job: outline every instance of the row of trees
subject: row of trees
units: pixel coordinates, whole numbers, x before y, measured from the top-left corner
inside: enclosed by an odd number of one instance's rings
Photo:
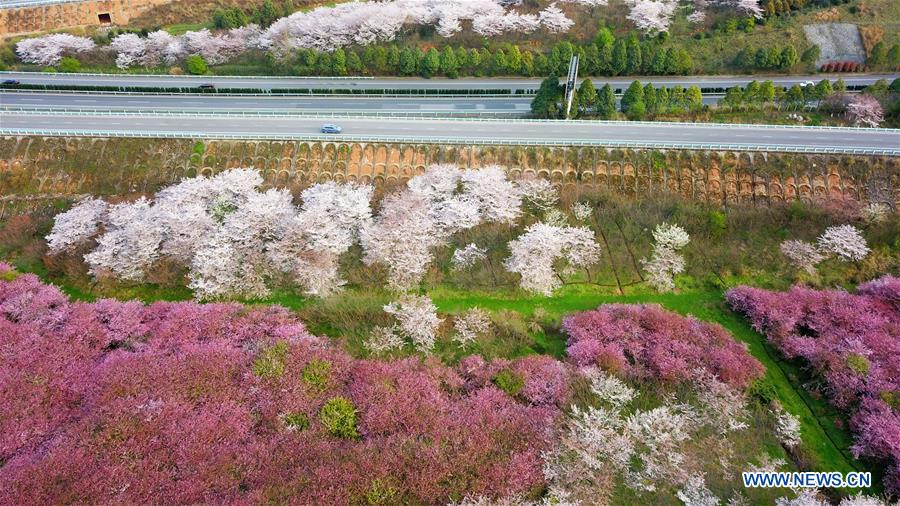
[[[248,11],[240,8],[219,8],[214,11],[212,15],[213,27],[220,29],[227,29],[236,28],[254,23],[262,27],[268,27],[278,19],[284,17],[291,15],[295,10],[293,0],[284,0],[278,6],[271,0],[265,0],[262,4]]]
[[[691,112],[698,111],[703,108],[702,93],[698,86],[685,87],[679,85],[671,88],[663,87],[655,88],[652,83],[644,85],[639,81],[633,81],[623,94],[618,108],[614,89],[607,83],[598,90],[590,79],[584,79],[575,94],[570,115],[577,118],[596,117],[608,119],[616,116],[617,110],[627,115],[631,119],[642,119],[648,115]],[[549,77],[543,81],[532,103],[532,113],[536,116],[546,118],[558,118],[562,115],[563,88],[556,77]]]

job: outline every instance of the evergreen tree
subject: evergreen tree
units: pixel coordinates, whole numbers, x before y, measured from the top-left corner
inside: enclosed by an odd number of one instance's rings
[[[685,101],[685,91],[682,85],[676,85],[671,89],[669,98],[670,110],[678,115],[684,111]]]
[[[610,118],[616,113],[616,98],[612,88],[607,82],[600,90],[597,101],[597,113],[604,118]]]
[[[468,51],[464,48],[460,46],[456,49],[455,54],[456,56],[457,68],[461,70],[467,68],[469,64],[469,55]]]
[[[388,73],[396,75],[401,72],[401,68],[400,64],[401,60],[401,53],[399,49],[396,45],[392,44],[389,49],[387,55],[387,67]]]
[[[591,79],[584,79],[579,87],[577,91],[577,98],[579,106],[579,111],[588,114],[592,113],[596,110],[598,103],[598,96],[597,91]]]
[[[498,49],[495,53],[493,57],[493,61],[489,70],[492,75],[502,75],[507,73],[508,62],[505,53],[503,49]]]
[[[522,53],[522,61],[520,71],[521,74],[525,76],[531,76],[535,75],[534,62],[534,57],[532,51],[526,51]]]
[[[566,75],[572,57],[574,53],[574,47],[569,41],[563,41],[554,45],[551,51],[550,62],[552,68],[552,72],[558,76]]]
[[[324,52],[319,52],[316,57],[316,74],[318,75],[327,76],[333,74],[333,65],[332,58],[331,54]]]
[[[534,58],[534,69],[533,71],[535,75],[546,74],[550,72],[550,65],[549,60],[546,55],[543,54],[543,52],[539,52]]]
[[[815,85],[816,90],[816,94],[817,98],[821,100],[829,97],[833,93],[833,89],[829,80],[827,79],[823,79]]]
[[[686,95],[686,104],[689,110],[693,111],[693,112],[701,110],[703,107],[702,93],[699,87],[695,85],[691,85],[687,90]]]
[[[627,53],[626,44],[623,39],[617,39],[613,46],[611,60],[611,75],[622,75],[625,71],[627,67]]]
[[[605,44],[603,45],[598,45],[598,50],[597,73],[600,75],[612,75],[612,44]]]
[[[644,101],[646,108],[646,112],[649,114],[656,114],[658,110],[657,92],[652,83],[648,83],[648,84],[644,86]]]
[[[743,92],[743,100],[746,102],[754,102],[758,101],[758,97],[760,90],[760,84],[757,80],[753,80],[746,86]]]
[[[473,74],[477,76],[481,75],[481,62],[482,58],[480,53],[477,48],[473,48],[469,53],[469,59],[468,57],[469,66]]]
[[[665,114],[669,112],[670,107],[670,103],[669,90],[665,87],[660,87],[656,92],[656,114]]]
[[[371,65],[373,65],[378,75],[384,75],[395,72],[396,66],[389,65],[389,50],[383,46],[375,47],[374,56]],[[399,62],[399,52],[397,59]],[[366,60],[368,65],[370,60]]]
[[[521,72],[522,60],[522,54],[518,46],[511,45],[506,52],[506,64],[505,71],[507,74],[516,75]]]
[[[601,20],[601,24],[595,37],[594,42],[598,47],[607,46],[611,47],[615,43],[615,38],[611,30],[603,24]]]
[[[888,52],[887,59],[889,66],[895,69],[900,66],[900,44],[893,44]]]
[[[584,58],[579,62],[580,70],[586,75],[592,76],[600,74],[599,54],[599,50],[596,45],[591,44],[584,48]]]
[[[409,47],[405,47],[400,53],[399,60],[399,70],[401,75],[411,76],[417,74],[418,60],[419,60],[416,51]]]
[[[631,84],[625,91],[621,100],[621,111],[635,120],[641,118],[646,110],[644,99],[643,87],[639,81],[635,80]]]
[[[640,44],[634,32],[632,32],[627,39],[626,44],[626,67],[625,71],[630,75],[634,75],[639,73],[642,65],[642,57]]]
[[[821,54],[821,50],[819,46],[814,44],[804,51],[801,57],[801,62],[809,64],[814,64],[819,58]]]
[[[440,56],[440,67],[442,72],[447,76],[451,78],[457,78],[459,75],[458,68],[458,64],[455,51],[453,50],[451,46],[446,46]]]
[[[867,62],[874,66],[879,66],[883,65],[888,62],[887,49],[883,41],[878,41],[872,48],[868,57]]]
[[[439,72],[441,68],[441,64],[440,55],[436,48],[430,48],[422,60],[421,71],[422,76],[426,78],[430,78]]]
[[[563,94],[563,89],[557,76],[551,75],[543,80],[531,104],[532,113],[537,117],[548,118],[558,118],[561,111],[560,104]]]
[[[332,57],[332,73],[337,76],[346,76],[348,72],[347,65],[346,54],[342,48],[339,48],[333,52]]]
[[[362,75],[364,68],[362,61],[356,51],[348,50],[347,53],[347,64],[346,64],[348,72],[354,75]]]
[[[779,62],[779,66],[783,69],[788,69],[796,65],[799,61],[799,57],[796,50],[793,45],[790,44],[782,49],[780,56]]]
[[[740,88],[736,86],[734,86],[727,89],[725,94],[720,103],[724,106],[733,109],[737,109],[744,103],[744,94]]]
[[[264,28],[269,26],[280,17],[280,13],[271,0],[265,0],[261,6],[254,11],[253,18],[254,22]]]
[[[774,100],[776,95],[774,83],[770,80],[766,80],[761,84],[758,96],[758,100],[763,103],[772,103]]]
[[[847,87],[846,84],[842,78],[838,78],[834,85],[834,91],[843,93],[847,91]]]

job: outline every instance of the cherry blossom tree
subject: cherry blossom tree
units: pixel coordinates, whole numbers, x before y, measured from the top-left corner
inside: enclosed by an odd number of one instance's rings
[[[107,203],[101,199],[88,198],[80,202],[67,211],[56,216],[52,230],[46,237],[50,253],[56,253],[72,249],[83,244],[95,236],[99,231],[106,218],[108,207]]]
[[[540,22],[549,32],[560,33],[567,32],[574,22],[567,17],[565,15],[555,4],[552,4],[540,12],[539,17]]]
[[[91,38],[75,36],[70,34],[61,33],[23,39],[16,44],[16,54],[23,62],[41,65],[55,65],[59,63],[62,57],[92,51],[97,47]]]
[[[144,280],[146,271],[159,257],[159,245],[163,238],[162,231],[154,218],[150,200],[142,197],[135,202],[118,204],[110,207],[106,221],[105,233],[97,239],[97,248],[84,256],[92,275],[99,276],[112,275],[127,281],[139,282]]]
[[[678,252],[686,246],[690,240],[689,235],[679,225],[663,223],[657,226],[653,233],[655,243],[653,253],[650,259],[642,259],[641,262],[647,274],[647,281],[652,287],[661,292],[673,291],[675,287],[674,276],[684,271],[685,263],[683,256]]]
[[[659,32],[667,32],[678,3],[672,0],[627,0],[631,7],[627,18],[633,22],[638,29],[646,33]]]
[[[573,214],[578,221],[585,221],[591,217],[593,213],[593,208],[589,203],[585,202],[577,202],[572,205],[571,211],[572,209]]]
[[[470,268],[480,261],[487,257],[487,248],[478,247],[475,243],[470,243],[464,247],[455,250],[451,258],[451,263],[453,270],[464,270]]]
[[[415,286],[423,276],[432,258],[431,249],[442,243],[438,227],[431,215],[429,205],[425,197],[408,192],[401,192],[384,198],[379,212],[372,224],[361,231],[361,241],[365,254],[363,259],[366,264],[382,264],[388,267],[388,283],[391,288],[397,290],[407,290]]]
[[[870,251],[865,240],[860,230],[851,225],[842,225],[838,226],[828,227],[818,239],[818,246],[820,250],[835,255],[840,259],[846,261],[858,261],[864,258]]]
[[[385,198],[381,210],[373,223],[362,232],[361,239],[365,252],[364,261],[369,264],[382,263],[389,268],[389,285],[395,290],[409,290],[420,281],[432,259],[432,249],[446,243],[450,236],[456,232],[487,222],[512,223],[520,214],[521,200],[515,186],[505,178],[505,173],[498,167],[488,167],[478,170],[462,170],[454,166],[435,165],[428,168],[423,174],[410,179],[405,190]]]
[[[443,320],[437,316],[437,309],[429,297],[406,295],[395,301],[383,306],[385,312],[394,316],[398,321],[396,331],[411,341],[419,351],[428,352],[433,348],[437,330]]]
[[[515,181],[524,207],[535,214],[543,214],[556,206],[559,200],[559,193],[555,186],[548,180],[539,178],[528,178]]]
[[[491,326],[490,314],[480,308],[474,307],[459,316],[454,317],[453,321],[455,333],[453,340],[462,347],[472,342],[478,337],[488,332]]]
[[[846,114],[848,121],[857,126],[878,127],[884,120],[884,111],[879,101],[874,97],[868,94],[857,94],[850,99],[847,105]]]
[[[505,262],[507,270],[521,275],[520,285],[523,289],[549,296],[557,288],[562,285],[561,274],[554,268],[560,261],[565,263],[567,272],[577,268],[586,268],[594,264],[599,260],[600,248],[596,242],[592,231],[584,227],[563,227],[542,223],[535,223],[527,228],[524,234],[509,243],[511,255]]]
[[[788,240],[781,243],[780,250],[788,259],[792,265],[811,274],[815,274],[817,264],[825,259],[826,255],[820,252],[816,245],[800,240]]]

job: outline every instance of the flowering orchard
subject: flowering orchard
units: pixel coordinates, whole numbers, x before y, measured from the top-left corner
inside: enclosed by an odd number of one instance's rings
[[[856,294],[835,290],[815,290],[799,287],[780,293],[748,287],[738,287],[727,292],[727,300],[734,309],[747,315],[756,330],[764,334],[787,358],[803,358],[824,381],[825,392],[834,405],[851,413],[851,427],[855,433],[854,455],[886,460],[890,464],[885,482],[888,489],[900,490],[900,413],[897,408],[900,384],[900,279],[889,275],[859,286]]]
[[[16,276],[3,264],[0,285],[0,332],[4,337],[0,373],[0,425],[0,502],[7,504],[55,503],[60,501],[114,503],[258,503],[285,496],[299,504],[349,504],[371,497],[387,497],[393,502],[436,504],[471,493],[500,497],[533,494],[544,487],[541,453],[550,449],[561,403],[569,387],[566,367],[551,359],[530,359],[452,369],[432,361],[408,359],[391,362],[358,361],[310,334],[294,316],[279,307],[250,309],[236,304],[155,303],[149,306],[106,300],[91,304],[68,301],[55,287],[41,284],[33,274]],[[496,367],[514,372],[524,381],[522,391],[507,394],[491,381]]]
[[[508,254],[500,263],[524,290],[548,296],[571,280],[596,284],[593,271],[601,263],[602,251],[594,231],[584,224],[572,225],[569,217],[556,207],[559,196],[551,182],[539,179],[508,180],[503,169],[495,166],[470,170],[435,164],[374,204],[372,186],[347,183],[316,183],[299,194],[300,205],[286,189],[262,189],[262,177],[253,169],[232,169],[210,177],[188,178],[149,197],[112,205],[98,199],[85,199],[57,217],[46,241],[51,255],[82,255],[94,278],[144,284],[161,263],[179,267],[198,300],[265,298],[274,286],[289,283],[311,296],[326,297],[338,292],[346,282],[341,275],[342,259],[360,252],[362,265],[384,269],[387,288],[402,293],[418,288],[440,252],[450,247],[455,238],[476,227],[497,227],[517,236],[507,242]],[[680,252],[690,241],[686,231],[677,225],[662,224],[653,233],[656,242],[652,258],[644,263],[650,287],[665,292],[675,288],[674,276],[686,267]],[[474,242],[453,250],[449,271],[458,273],[487,265],[493,274],[495,252]],[[583,202],[573,208],[574,221],[585,221],[592,213],[590,204]]]
[[[478,36],[491,37],[507,33],[530,34],[536,32],[567,33],[574,24],[572,18],[581,9],[606,7],[606,0],[562,0],[558,2],[545,2],[538,8],[524,9],[521,1],[492,0],[391,0],[364,2],[345,2],[298,12],[277,20],[265,30],[253,24],[214,33],[204,29],[174,36],[160,29],[143,37],[133,33],[120,34],[113,39],[107,48],[115,54],[116,65],[123,69],[135,66],[154,67],[162,64],[171,65],[193,55],[200,55],[210,64],[224,63],[247,51],[263,50],[283,57],[300,48],[329,52],[351,45],[364,46],[394,40],[406,26],[431,27],[440,38],[451,38],[467,27]],[[44,65],[57,65],[62,57],[95,50],[96,46],[92,39],[65,34],[53,34],[23,40],[16,45],[16,53],[23,62]],[[647,33],[667,32],[678,4],[675,0],[626,0],[630,11],[627,17],[637,29]],[[745,15],[761,16],[758,0],[732,0],[718,3]],[[710,2],[694,0],[695,20],[699,20]]]
[[[570,360],[578,366],[599,366],[605,369],[637,380],[652,379],[675,383],[696,381],[699,375],[710,375],[735,388],[743,388],[764,372],[761,364],[749,354],[744,345],[737,343],[724,328],[689,317],[683,317],[667,311],[656,305],[637,305],[607,304],[595,310],[573,314],[564,319],[563,327],[569,338],[567,352]]]

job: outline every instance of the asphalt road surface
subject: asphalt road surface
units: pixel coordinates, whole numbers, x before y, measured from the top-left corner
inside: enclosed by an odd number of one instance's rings
[[[430,141],[479,142],[491,141],[510,142],[537,141],[561,143],[586,142],[612,144],[630,142],[651,146],[690,144],[741,146],[775,151],[800,149],[879,150],[900,156],[900,131],[883,129],[860,129],[796,128],[702,124],[679,124],[623,122],[495,120],[403,119],[353,118],[329,119],[304,117],[261,117],[136,115],[78,115],[40,114],[15,112],[0,114],[0,126],[8,132],[23,129],[34,129],[57,133],[92,131],[124,135],[134,134],[161,136],[192,134],[209,137],[237,135],[256,136],[262,138],[285,138],[309,136],[339,140],[343,137],[349,139]],[[330,136],[319,133],[322,123],[337,123],[344,128],[343,134]]]
[[[277,111],[285,113],[338,112],[379,115],[396,114],[496,115],[511,116],[524,116],[530,112],[531,97],[508,96],[498,97],[389,97],[367,96],[257,96],[117,94],[33,92],[18,91],[14,92],[0,92],[0,108],[23,109],[71,110],[75,109],[136,111],[140,110],[169,111]],[[712,105],[718,102],[720,95],[704,95],[704,103]]]
[[[96,75],[28,72],[2,72],[0,80],[14,79],[26,84],[59,84],[92,86],[183,87],[193,87],[209,83],[221,88],[254,88],[263,89],[286,88],[403,89],[537,89],[541,79],[489,78],[433,79],[411,78],[348,78],[264,77],[162,76],[132,75]],[[680,85],[684,86],[719,87],[743,86],[755,79],[759,81],[769,79],[782,86],[790,86],[808,81],[843,78],[847,85],[869,85],[880,79],[894,80],[899,74],[847,74],[837,75],[818,74],[805,76],[786,76],[782,75],[657,77],[645,76],[636,77],[642,82],[670,86]],[[625,89],[635,78],[591,77],[597,87],[607,83],[616,88]]]
[[[531,97],[446,97],[383,97],[333,96],[329,97],[315,96],[289,96],[282,97],[258,96],[158,95],[151,94],[119,95],[104,94],[35,92],[0,92],[0,108],[28,108],[58,110],[71,109],[146,110],[169,111],[203,111],[216,110],[231,111],[290,112],[301,113],[337,111],[362,114],[415,113],[482,114],[524,115],[530,112]]]

